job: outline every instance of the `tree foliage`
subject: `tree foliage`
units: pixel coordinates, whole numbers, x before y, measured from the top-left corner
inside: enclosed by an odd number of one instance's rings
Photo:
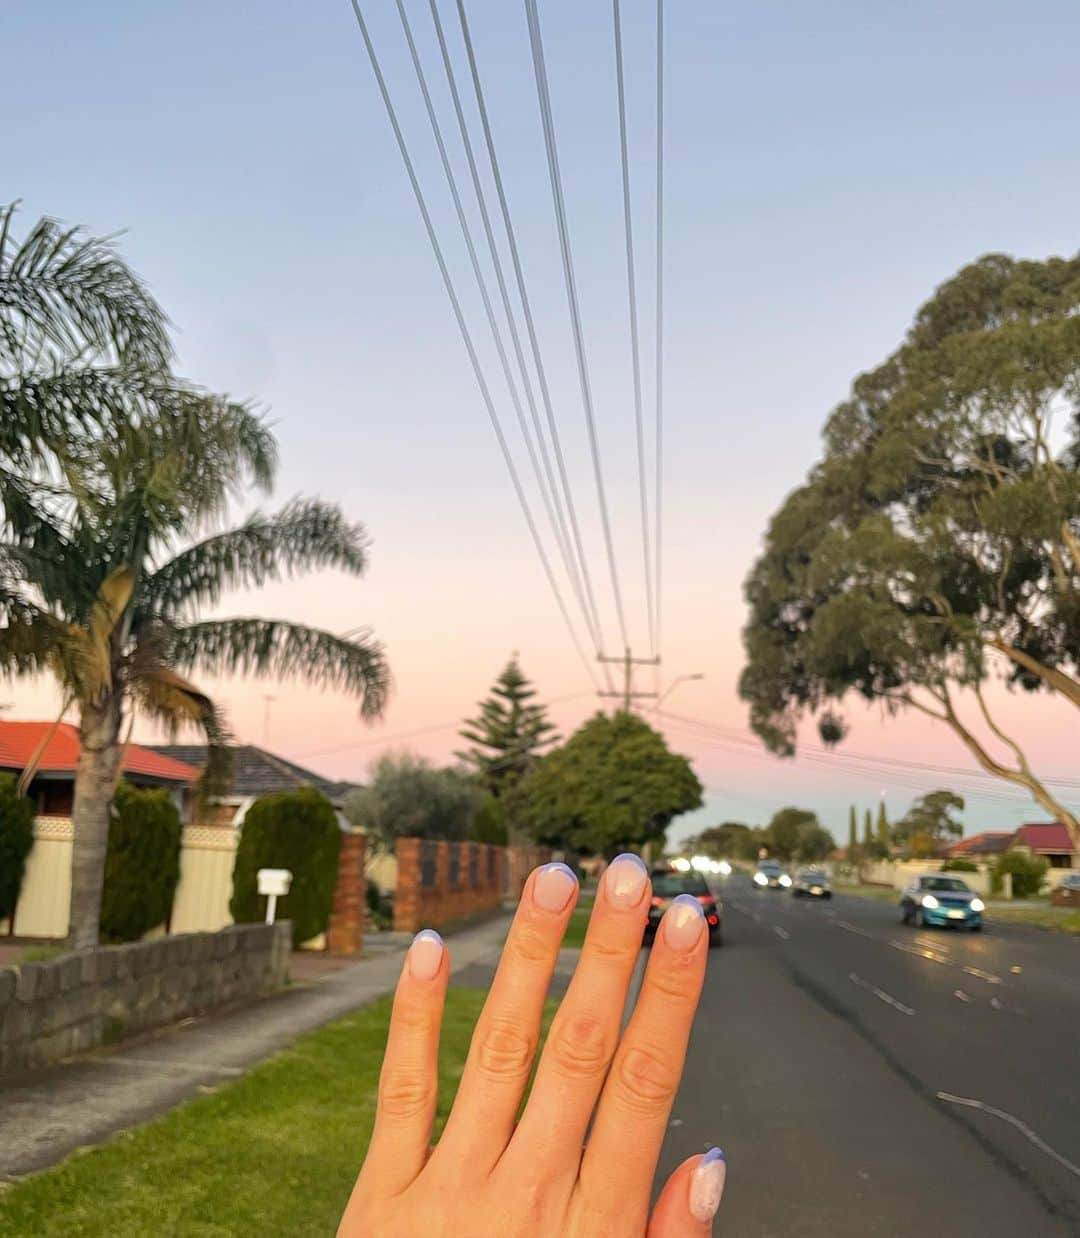
[[[931,792],[915,800],[911,808],[896,824],[893,832],[896,840],[910,855],[924,857],[937,855],[944,843],[963,836],[963,824],[954,814],[963,811],[965,803],[963,798],[951,791],[942,789]]]
[[[1080,838],[1076,818],[1037,777],[1020,744],[994,717],[984,687],[995,675],[1015,689],[1051,691],[1080,706],[1080,258],[1027,263],[992,254],[962,269],[923,306],[901,347],[878,368],[861,376],[825,425],[823,457],[771,519],[764,550],[745,586],[751,612],[743,635],[748,660],[739,685],[756,732],[776,753],[793,754],[799,720],[815,715],[826,743],[841,742],[848,726],[838,709],[851,698],[882,702],[889,711],[918,710],[949,726],[985,769],[1026,789]],[[964,692],[969,693],[981,725],[964,716]]]
[[[702,806],[702,788],[687,759],[669,751],[662,736],[636,715],[624,711],[611,716],[598,713],[575,732],[566,743],[545,757],[521,783],[514,798],[514,812],[538,841],[582,853],[610,856],[664,838],[667,827],[678,815]]]
[[[256,799],[244,817],[234,865],[230,912],[237,923],[262,921],[265,913],[265,898],[257,893],[257,873],[260,868],[283,868],[293,873],[289,893],[277,902],[277,918],[291,920],[294,946],[311,939],[326,931],[331,911],[342,835],[333,807],[324,795],[310,786],[271,794]]]
[[[1044,882],[1049,865],[1045,857],[1033,855],[1021,850],[1010,850],[1001,854],[996,861],[992,873],[992,884],[995,892],[1001,893],[1005,875],[1010,875],[1012,879],[1012,894],[1014,898],[1030,898],[1038,895]]]
[[[342,807],[350,822],[364,828],[376,850],[392,852],[398,837],[416,837],[462,841],[468,837],[481,795],[471,777],[455,768],[437,768],[424,758],[408,752],[386,753],[374,763],[367,785],[351,791]]]
[[[814,812],[796,807],[786,807],[777,811],[761,833],[759,839],[760,844],[766,848],[770,856],[782,861],[808,863],[823,860],[835,849],[835,841],[832,836],[822,825]]]
[[[535,764],[541,753],[559,741],[554,725],[548,721],[545,707],[535,702],[537,694],[522,671],[515,654],[493,685],[490,696],[480,703],[478,716],[466,722],[460,734],[471,746],[457,755],[476,773],[479,783],[497,797],[503,797],[513,789]]]
[[[508,832],[503,804],[494,794],[487,793],[482,795],[476,804],[469,827],[468,836],[470,840],[485,844],[504,846],[508,844]]]
[[[19,794],[15,777],[7,773],[0,773],[0,920],[11,917],[15,910],[25,869],[25,863],[33,844],[34,808],[29,798]]]
[[[709,827],[687,842],[687,849],[716,859],[751,859],[756,853],[756,842],[752,828],[744,823],[734,822],[725,822],[717,826]]]
[[[101,908],[101,931],[108,938],[119,941],[136,941],[168,919],[179,879],[182,825],[179,812],[167,790],[134,787],[122,780],[116,787],[109,829]]]

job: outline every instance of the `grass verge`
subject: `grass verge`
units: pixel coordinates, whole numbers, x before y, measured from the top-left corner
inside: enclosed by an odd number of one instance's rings
[[[1012,907],[1000,904],[992,904],[987,913],[987,922],[992,923],[996,921],[1031,925],[1069,934],[1080,934],[1080,911],[1054,907],[1049,905],[1045,907]]]
[[[244,1078],[38,1175],[0,1190],[0,1233],[7,1238],[33,1238],[60,1234],[89,1238],[226,1238],[256,1234],[263,1238],[323,1238],[334,1233],[369,1140],[374,1117],[377,1079],[390,1013],[389,997],[298,1039],[292,1047],[256,1067]],[[480,990],[450,989],[443,1027],[437,1129],[441,1130],[460,1079],[472,1029],[487,993]],[[556,1005],[549,1001],[548,1020]]]
[[[899,903],[899,893],[890,887],[862,884],[854,884],[850,885],[835,883],[833,888],[836,893],[853,895],[859,897],[868,898],[887,903]]]

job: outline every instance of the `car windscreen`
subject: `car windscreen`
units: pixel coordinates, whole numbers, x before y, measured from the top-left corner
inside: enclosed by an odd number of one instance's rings
[[[780,864],[770,863],[763,863],[758,865],[758,871],[759,871],[767,875],[774,875],[778,874],[782,871]]]
[[[816,882],[822,882],[827,880],[827,876],[823,872],[816,870],[805,870],[799,874],[800,880]]]
[[[922,888],[934,891],[959,892],[969,892],[969,888],[961,879],[942,877],[929,877],[922,880]]]
[[[709,894],[707,884],[700,874],[682,874],[671,872],[652,873],[652,885],[654,895],[665,898],[672,898],[682,894],[697,896]]]

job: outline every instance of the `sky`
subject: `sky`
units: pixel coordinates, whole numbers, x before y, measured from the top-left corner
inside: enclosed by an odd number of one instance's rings
[[[368,64],[349,0],[161,3],[3,0],[0,17],[7,97],[21,102],[6,130],[0,202],[21,197],[23,226],[42,212],[112,234],[174,320],[181,371],[200,385],[253,400],[275,423],[283,462],[271,506],[303,493],[334,500],[369,532],[372,562],[362,581],[325,573],[225,599],[218,613],[277,615],[340,631],[368,624],[385,646],[396,687],[383,721],[368,727],[348,699],[295,685],[233,680],[212,684],[238,735],[333,776],[361,779],[377,753],[403,744],[442,762],[459,746],[454,732],[515,650],[565,735],[602,705],[561,621],[497,447]],[[674,836],[729,818],[760,823],[787,802],[815,809],[842,838],[850,803],[902,813],[915,795],[948,784],[968,795],[968,832],[1043,818],[1029,798],[979,774],[954,735],[931,721],[853,709],[848,751],[884,760],[874,767],[809,755],[782,763],[753,743],[735,687],[741,666],[742,586],[770,514],[818,456],[820,426],[856,376],[896,347],[919,304],[961,265],[989,251],[1038,258],[1077,251],[1080,7],[1070,1],[867,4],[859,0],[739,5],[686,0],[666,5],[664,480],[661,688],[688,673],[665,703],[668,742],[691,757],[706,790],[706,807],[677,823]],[[634,655],[649,653],[635,441],[611,7],[600,0],[541,0],[539,7],[617,570]],[[608,653],[622,652],[572,343],[524,13],[518,0],[466,0]],[[392,2],[368,0],[364,10],[484,369],[539,521],[543,518]],[[647,418],[654,401],[655,3],[623,0],[630,166]],[[1001,696],[999,707],[1039,770],[1075,779],[1075,715],[1049,698]],[[469,187],[426,2],[405,4],[464,191]],[[59,703],[49,683],[3,685],[9,716],[51,717]],[[458,75],[467,72],[454,5],[438,0]],[[958,774],[914,769],[895,761],[948,766]]]

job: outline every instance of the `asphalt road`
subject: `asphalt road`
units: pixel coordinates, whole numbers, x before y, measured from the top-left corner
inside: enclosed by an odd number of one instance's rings
[[[983,934],[902,927],[894,906],[849,896],[811,902],[775,892],[756,892],[747,880],[733,876],[724,890],[726,945],[713,953],[681,1091],[675,1107],[661,1169],[665,1173],[687,1155],[719,1143],[729,1159],[728,1188],[716,1232],[742,1238],[899,1238],[922,1232],[968,1238],[1042,1238],[1080,1234],[1080,940],[991,922]]]

